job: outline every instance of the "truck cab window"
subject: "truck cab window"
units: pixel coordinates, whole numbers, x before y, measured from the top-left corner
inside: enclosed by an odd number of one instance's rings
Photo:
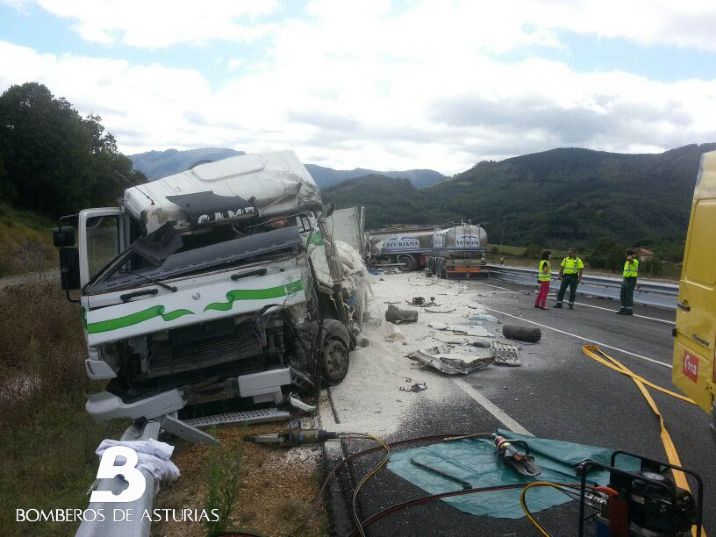
[[[88,265],[90,278],[94,277],[98,272],[119,254],[120,250],[119,217],[115,216],[99,216],[99,217],[88,218],[86,227],[87,237],[87,249]]]

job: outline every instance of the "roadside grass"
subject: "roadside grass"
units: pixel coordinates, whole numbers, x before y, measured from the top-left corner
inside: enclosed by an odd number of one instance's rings
[[[30,272],[43,272],[57,267],[57,252],[52,243],[51,230],[53,224],[51,220],[36,215],[30,212],[13,209],[4,203],[0,203],[0,276],[5,276]]]
[[[0,534],[4,537],[56,537],[74,535],[80,523],[46,523],[16,522],[16,509],[85,509],[89,502],[88,491],[95,478],[98,462],[94,452],[103,438],[118,438],[129,422],[119,420],[108,424],[95,424],[84,409],[85,393],[99,389],[86,378],[83,362],[86,352],[77,306],[68,302],[55,284],[46,283],[0,289],[0,470]],[[174,438],[167,440],[177,446],[173,459],[183,473],[178,482],[161,490],[155,500],[155,508],[218,508],[221,512],[221,526],[226,530],[247,529],[262,535],[284,535],[306,514],[319,487],[320,447],[310,447],[288,450],[243,443],[244,434],[283,430],[285,422],[242,427],[223,427],[213,432],[222,443],[217,447],[192,445]],[[200,523],[170,521],[152,524],[152,535],[159,537],[208,537],[220,530]],[[301,537],[322,537],[327,535],[325,514],[320,504],[315,514],[301,531]]]
[[[220,427],[210,433],[220,440],[220,445],[211,447],[177,442],[177,448],[173,457],[182,474],[179,480],[168,488],[161,490],[155,501],[155,509],[210,509],[217,505],[216,499],[226,507],[233,502],[228,515],[222,518],[223,531],[244,531],[267,537],[287,536],[309,512],[310,518],[297,534],[301,537],[324,537],[328,535],[326,515],[320,503],[313,512],[312,502],[319,488],[321,447],[311,446],[289,449],[243,442],[245,434],[259,434],[284,430],[287,424],[281,422],[244,426],[230,426]],[[211,531],[219,528],[197,523],[189,523],[170,520],[153,524],[151,536],[156,537],[212,537]]]
[[[117,436],[127,423],[95,424],[83,408],[89,382],[84,372],[83,361],[86,352],[77,306],[66,301],[58,286],[49,284],[9,287],[0,292],[0,418],[0,525],[3,537],[38,536],[64,536],[74,534],[78,523],[42,523],[16,522],[16,509],[45,509],[87,508],[87,492],[95,477],[98,461],[94,451],[103,438]]]
[[[231,521],[230,519],[235,507],[241,482],[241,464],[243,453],[243,441],[231,450],[215,448],[209,451],[208,458],[208,467],[206,509],[211,515],[216,511],[218,519],[211,518],[206,524],[207,537],[217,537],[230,529]]]

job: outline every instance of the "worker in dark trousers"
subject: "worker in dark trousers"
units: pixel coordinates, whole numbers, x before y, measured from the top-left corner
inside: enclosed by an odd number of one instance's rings
[[[621,309],[615,313],[623,315],[633,315],[633,296],[635,288],[637,284],[638,268],[639,263],[634,254],[633,250],[626,250],[626,259],[623,271],[623,278],[620,295],[621,303]]]
[[[581,281],[584,265],[581,259],[576,256],[576,251],[573,247],[568,250],[568,256],[563,259],[560,266],[559,277],[561,284],[557,296],[557,301],[553,308],[562,308],[564,295],[568,286],[570,288],[569,301],[568,305],[570,309],[574,309],[574,304],[576,297],[576,292],[577,286]]]

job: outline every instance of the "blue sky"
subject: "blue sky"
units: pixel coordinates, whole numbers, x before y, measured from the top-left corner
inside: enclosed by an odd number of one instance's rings
[[[700,0],[676,2],[635,0],[625,4],[610,0],[512,0],[502,3],[455,0],[337,2],[333,1],[227,0],[138,2],[113,0],[0,0],[0,90],[28,81],[40,81],[83,113],[99,113],[125,153],[167,148],[226,147],[249,151],[293,148],[304,161],[339,168],[366,167],[376,169],[432,168],[447,174],[460,172],[482,159],[498,159],[565,145],[620,152],[658,152],[685,144],[716,141],[716,128],[710,120],[716,111],[716,8]]]

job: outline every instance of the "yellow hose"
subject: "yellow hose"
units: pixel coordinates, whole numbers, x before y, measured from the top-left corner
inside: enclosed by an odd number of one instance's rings
[[[526,485],[521,490],[520,499],[519,499],[522,509],[530,523],[536,528],[542,537],[552,537],[537,521],[529,510],[526,503],[526,494],[529,489],[535,487],[552,487],[560,490],[563,488],[554,483],[545,481],[536,481]]]
[[[660,437],[669,463],[678,466],[682,466],[677,450],[667,429],[662,415],[656,403],[647,389],[647,385],[662,392],[695,405],[693,400],[654,384],[635,373],[621,362],[606,354],[597,345],[583,345],[583,352],[586,356],[602,364],[631,378],[637,386],[653,413],[658,417],[660,425]],[[671,469],[673,474],[676,485],[683,489],[690,491],[688,482],[684,473],[678,470]],[[695,537],[696,533],[696,527],[692,526],[691,534]],[[706,537],[706,532],[702,527],[702,535]]]

